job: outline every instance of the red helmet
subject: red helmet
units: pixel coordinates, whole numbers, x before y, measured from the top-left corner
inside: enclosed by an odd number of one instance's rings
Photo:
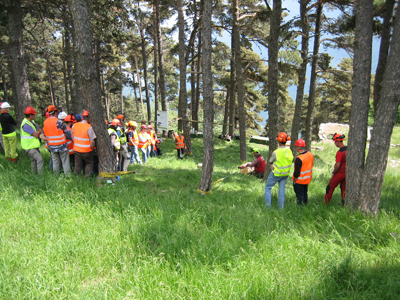
[[[289,136],[284,132],[280,132],[277,137],[278,142],[283,143],[285,143],[291,139],[290,136]]]
[[[32,107],[30,106],[28,106],[25,110],[25,112],[23,113],[28,114],[37,114],[36,110]]]
[[[343,141],[345,139],[345,135],[343,134],[339,134],[335,133],[333,136],[332,140],[336,142],[337,141]]]
[[[148,125],[147,128],[149,129],[153,129],[153,126],[152,125]]]
[[[89,115],[88,110],[86,110],[82,113],[82,117],[86,117],[84,116],[88,117]]]
[[[306,147],[305,141],[303,139],[299,139],[295,142],[295,146],[300,147]]]
[[[120,119],[124,121],[124,116],[125,115],[121,114],[117,116],[116,119]]]
[[[142,124],[141,127],[142,129],[146,129],[146,125],[144,124]]]
[[[47,110],[49,113],[55,111],[59,111],[57,107],[55,105],[52,105],[48,106]]]
[[[111,125],[114,126],[118,126],[120,123],[121,122],[117,119],[113,119],[111,122]]]
[[[68,122],[72,122],[76,120],[75,119],[74,116],[68,115],[67,115],[64,120],[64,121]]]

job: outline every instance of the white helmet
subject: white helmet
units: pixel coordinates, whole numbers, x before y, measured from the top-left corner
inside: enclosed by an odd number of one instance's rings
[[[58,119],[63,120],[67,117],[67,116],[66,112],[63,111],[59,113],[58,118]]]
[[[3,102],[1,106],[2,109],[9,108],[11,108],[10,104],[7,102]]]

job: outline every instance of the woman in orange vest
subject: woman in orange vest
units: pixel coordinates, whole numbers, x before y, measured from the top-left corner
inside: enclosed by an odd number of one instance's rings
[[[175,143],[177,151],[177,155],[179,159],[183,159],[183,156],[185,147],[184,140],[184,136],[183,136],[181,131],[179,129],[178,131],[178,136],[176,136],[175,141]]]
[[[294,189],[297,199],[297,203],[300,205],[306,205],[308,202],[308,186],[311,182],[312,176],[314,157],[312,153],[306,150],[305,149],[306,145],[304,140],[298,139],[295,144],[296,150],[299,154],[295,160],[293,178],[292,176]]]
[[[145,165],[146,163],[147,165],[147,145],[148,147],[147,140],[146,125],[144,124],[141,125],[141,130],[138,135],[139,142],[138,143],[138,147],[142,153],[142,159]]]

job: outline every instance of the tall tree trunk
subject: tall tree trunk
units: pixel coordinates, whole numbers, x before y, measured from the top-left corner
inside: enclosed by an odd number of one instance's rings
[[[214,153],[213,122],[214,115],[213,100],[213,85],[211,67],[211,57],[212,47],[211,32],[212,0],[204,0],[204,11],[202,31],[203,41],[202,55],[203,87],[204,119],[203,130],[204,134],[203,155],[203,159],[202,174],[198,190],[198,192],[203,194],[207,193],[211,190],[213,169]]]
[[[136,73],[138,81],[139,94],[142,107],[143,120],[145,120],[145,112],[143,100],[141,85],[141,79],[138,67],[138,63],[137,52],[135,48],[135,54],[134,58],[135,62]]]
[[[233,27],[234,45],[233,51],[235,52],[235,59],[237,83],[237,89],[239,112],[239,121],[240,143],[240,160],[243,162],[247,161],[246,144],[246,115],[244,103],[244,91],[243,74],[241,57],[240,40],[240,35],[239,12],[239,0],[233,0],[232,6],[234,13],[234,23]]]
[[[75,103],[72,103],[73,109],[75,113],[82,113],[83,109],[83,104],[82,85],[82,81],[79,72],[78,73],[77,50],[75,46],[76,44],[76,38],[75,36],[76,32],[75,27],[72,33],[73,48],[73,52],[74,68],[73,68],[75,83],[74,85],[75,89]]]
[[[179,38],[179,58],[180,80],[179,105],[178,110],[178,117],[183,118],[178,123],[178,128],[183,128],[184,139],[186,148],[186,153],[191,154],[192,152],[190,133],[190,127],[187,108],[187,101],[186,78],[186,70],[185,47],[185,41],[184,22],[183,7],[182,0],[177,0],[178,12],[178,16]]]
[[[390,146],[390,140],[395,122],[400,100],[400,14],[400,10],[397,9],[394,21],[394,27],[392,39],[390,46],[390,53],[387,60],[387,65],[384,74],[382,90],[380,92],[381,97],[378,104],[370,145],[361,184],[359,208],[365,213],[371,212],[376,215],[378,214],[381,193],[387,164],[388,154]]]
[[[302,61],[299,69],[298,70],[298,84],[296,96],[296,100],[294,116],[293,118],[291,135],[293,140],[291,144],[291,150],[295,158],[296,155],[295,139],[296,141],[299,134],[301,122],[302,108],[303,99],[304,95],[304,90],[306,78],[306,73],[308,61],[309,34],[309,28],[307,12],[307,6],[308,0],[301,0],[300,9],[301,18],[302,36],[302,44],[301,55]]]
[[[154,30],[153,34],[154,42],[154,105],[155,103],[154,118],[155,122],[154,127],[156,134],[158,133],[158,118],[157,118],[159,102],[159,88],[158,67],[158,49],[157,28],[157,20],[155,17],[153,22]],[[153,10],[155,11],[156,9],[155,4],[153,4]]]
[[[55,101],[55,97],[53,85],[52,78],[52,72],[50,62],[50,58],[48,54],[45,54],[47,63],[46,66],[46,70],[48,77],[49,87],[51,103],[54,105],[57,105]]]
[[[101,69],[100,65],[101,55],[100,40],[97,38],[95,38],[94,43],[94,55],[95,63],[96,79],[99,83],[100,85],[101,79]]]
[[[269,128],[268,132],[269,142],[269,153],[268,160],[277,148],[277,143],[278,127],[277,127],[279,115],[279,106],[278,91],[279,93],[278,80],[279,75],[278,68],[279,38],[282,8],[282,0],[273,0],[273,11],[271,17],[271,22],[269,39],[268,58],[269,56],[268,79],[268,120]],[[264,179],[265,181],[268,177],[271,170],[268,165],[264,174]]]
[[[107,120],[109,121],[110,119],[110,93],[108,90],[107,93],[105,97],[106,107]]]
[[[314,38],[314,44],[312,62],[311,71],[310,90],[309,94],[306,121],[305,140],[306,144],[306,148],[309,152],[311,150],[312,132],[312,127],[314,115],[315,101],[316,84],[317,74],[317,68],[319,52],[320,38],[321,24],[322,10],[323,6],[321,2],[319,2],[317,8],[316,22]]]
[[[367,137],[367,132],[370,90],[371,68],[372,46],[373,10],[373,0],[359,0],[356,4],[356,20],[354,48],[353,71],[352,99],[347,156],[346,161],[346,200],[347,204],[354,208],[360,207],[360,200],[359,196],[365,160],[365,152]]]
[[[201,56],[202,50],[202,40],[201,35],[202,37],[201,31],[199,31],[198,36],[197,65],[196,84],[196,88],[195,103],[193,107],[193,114],[196,118],[196,120],[199,120],[200,100],[200,94],[201,78],[202,74],[201,74],[202,54]],[[200,18],[202,18],[203,14],[203,0],[201,0],[200,3]],[[194,125],[195,130],[199,131],[199,123],[195,123],[195,127]]]
[[[67,64],[67,68],[68,78],[71,96],[71,106],[69,112],[79,113],[77,105],[76,92],[74,75],[73,70],[73,58],[71,46],[71,35],[70,30],[66,24],[65,27],[65,33],[66,37],[65,42],[65,47]]]
[[[3,83],[3,87],[4,97],[3,102],[8,102],[8,92],[7,87],[6,74],[3,73],[2,76]]]
[[[123,90],[123,78],[122,65],[120,62],[119,69],[121,74],[120,81],[121,88],[120,95],[121,110],[121,114],[124,114],[124,107]]]
[[[162,32],[161,28],[160,7],[159,0],[155,0],[156,16],[157,24],[156,28],[157,28],[158,53],[159,63],[159,72],[160,76],[159,81],[161,100],[161,110],[163,111],[167,111],[166,93],[165,86],[165,75],[164,66],[163,51]],[[167,137],[167,131],[163,129],[163,137]]]
[[[383,16],[383,24],[381,34],[381,41],[379,54],[379,58],[375,76],[373,96],[374,109],[374,113],[376,113],[380,97],[380,92],[383,81],[383,78],[386,66],[386,63],[388,55],[390,43],[391,29],[392,25],[391,22],[393,15],[393,11],[395,0],[386,0]]]
[[[17,122],[20,123],[24,117],[24,111],[27,106],[31,106],[31,97],[29,91],[29,87],[25,57],[25,51],[23,45],[23,36],[22,32],[23,26],[22,22],[23,18],[23,14],[20,0],[10,0],[8,7],[8,21],[10,37],[9,43],[12,60],[12,69],[16,88],[14,91],[16,94],[18,101],[15,101],[15,110]]]
[[[143,72],[145,88],[145,92],[147,107],[147,111],[148,121],[152,120],[151,119],[151,111],[150,100],[148,83],[147,68],[147,58],[146,47],[146,43],[144,35],[144,30],[141,26],[140,30],[141,40],[142,55],[143,63]]]
[[[225,106],[223,124],[222,136],[225,136],[227,133],[228,126],[226,124],[228,123],[229,113],[229,88],[227,87]]]
[[[235,55],[236,55],[235,51],[233,51],[234,40],[234,36],[232,33],[231,41],[231,45],[232,53],[231,51],[230,72],[230,89],[229,96],[230,94],[229,103],[229,133],[233,138],[235,127],[235,117],[236,95],[236,72],[235,67],[236,69],[235,60]]]
[[[97,137],[97,153],[99,157],[99,172],[116,172],[117,168],[113,150],[104,120],[104,112],[101,99],[101,91],[99,83],[96,79],[96,73],[93,60],[91,44],[91,35],[88,11],[85,0],[68,0],[74,26],[75,34],[76,39],[74,45],[76,55],[77,69],[83,81],[82,87],[83,93],[88,104],[88,109],[90,113],[91,121],[94,131]]]
[[[137,114],[139,114],[139,103],[136,90],[135,75],[134,71],[133,73],[132,71],[132,84],[134,92],[135,102],[136,104]]]
[[[66,65],[65,43],[65,33],[63,33],[62,36],[62,52],[63,70],[64,85],[65,95],[65,99],[67,108],[67,112],[70,112],[69,94],[68,81],[68,73]]]

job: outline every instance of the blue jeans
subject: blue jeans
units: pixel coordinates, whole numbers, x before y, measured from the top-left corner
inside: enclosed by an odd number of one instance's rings
[[[142,160],[141,162],[138,151],[138,147],[136,146],[131,146],[129,145],[130,150],[131,154],[131,159],[130,157],[131,164],[134,164],[135,163],[135,159],[139,164],[142,164]]]
[[[146,148],[142,147],[144,148],[140,148],[140,149],[142,153],[142,159],[145,164],[147,163],[147,146]]]
[[[288,176],[275,176],[273,172],[271,171],[268,178],[265,188],[265,200],[267,207],[271,207],[271,190],[273,186],[277,183],[279,183],[278,202],[278,207],[282,209],[284,207],[285,193],[285,186]]]

